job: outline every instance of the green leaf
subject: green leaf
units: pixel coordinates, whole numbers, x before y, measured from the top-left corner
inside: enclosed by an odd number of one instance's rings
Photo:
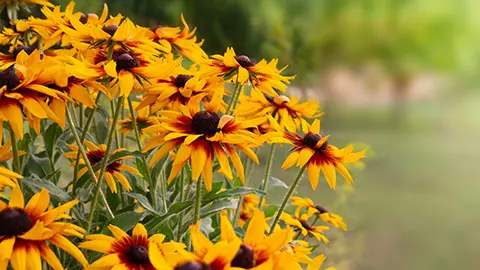
[[[235,209],[237,206],[238,202],[237,200],[227,199],[221,199],[223,200],[218,200],[200,209],[200,214],[202,218],[206,217],[210,215],[221,211],[227,209]]]
[[[154,232],[157,233],[161,233],[165,235],[164,243],[169,241],[174,240],[174,234],[173,230],[168,222],[162,222],[156,229]]]
[[[66,192],[62,189],[53,184],[52,182],[37,178],[36,178],[25,177],[20,180],[34,192],[39,192],[42,188],[46,188],[50,195],[53,197],[57,198],[57,200],[63,202],[67,202],[72,200],[72,197]]]
[[[43,135],[45,143],[45,148],[47,152],[50,157],[53,157],[53,153],[54,153],[57,142],[63,131],[62,130],[58,124],[54,123],[47,128],[47,129]]]
[[[127,231],[131,230],[140,220],[141,219],[143,214],[142,213],[130,212],[125,212],[118,215],[108,223],[116,226],[121,228],[122,230]],[[107,226],[106,228],[105,226],[104,231],[105,233]]]
[[[130,197],[135,199],[147,210],[153,213],[157,213],[157,212],[150,203],[148,199],[148,198],[141,194],[136,193],[126,192],[125,194]]]
[[[167,213],[171,215],[179,213],[188,208],[192,206],[193,205],[193,201],[183,201],[185,202],[180,202],[172,204],[169,209]]]
[[[141,159],[137,158],[136,161],[136,165],[138,170],[142,176],[144,180],[147,180],[147,168]]]
[[[279,207],[272,205],[268,205],[270,206],[267,206],[262,209],[264,212],[266,217],[271,217],[277,212],[278,208]]]
[[[276,187],[280,187],[285,189],[289,189],[289,187],[286,183],[279,179],[275,177],[270,176],[267,187],[267,190],[269,190]]]
[[[202,203],[204,204],[204,205],[216,200],[233,197],[233,196],[237,196],[249,194],[255,194],[259,196],[264,196],[268,194],[258,189],[243,187],[237,187],[239,188],[235,188],[224,191],[213,195],[203,199]]]
[[[32,154],[31,154],[24,169],[22,174],[25,175],[32,175],[32,174],[37,176],[40,178],[44,178],[51,174],[51,170],[50,163],[47,157],[40,157],[36,155]]]

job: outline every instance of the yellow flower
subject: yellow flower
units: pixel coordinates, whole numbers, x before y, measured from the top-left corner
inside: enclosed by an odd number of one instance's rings
[[[149,237],[146,228],[141,224],[137,224],[132,231],[132,236],[129,235],[119,227],[112,225],[107,226],[114,237],[101,234],[95,234],[86,236],[87,241],[80,244],[78,247],[106,254],[105,256],[92,263],[87,269],[141,269],[150,270],[157,269],[153,266],[158,263],[154,262],[164,260],[164,256],[176,256],[175,253],[179,250],[184,249],[185,245],[180,243],[163,243],[165,236],[161,234],[155,234]]]
[[[143,141],[145,134],[143,130],[157,123],[157,117],[153,116],[150,116],[150,111],[148,107],[138,110],[137,111],[137,115],[135,119],[139,131]],[[120,126],[119,132],[126,135],[134,131],[134,125],[132,115],[128,113],[128,119],[123,120],[119,120],[117,124]],[[133,107],[137,107],[135,106],[139,104],[136,102],[132,102]]]
[[[172,72],[163,77],[154,78],[150,83],[145,85],[143,98],[137,110],[149,106],[153,114],[162,109],[177,109],[181,105],[187,105],[190,100],[196,96],[206,94],[202,101],[206,105],[218,91],[224,93],[224,88],[223,79],[216,77],[200,78],[199,73],[193,70],[188,70],[182,67],[180,62],[175,62],[178,64]],[[220,110],[223,111],[226,106],[225,102],[222,101]]]
[[[258,63],[254,63],[247,55],[236,55],[235,51],[231,48],[227,48],[225,55],[214,55],[212,60],[205,61],[201,67],[202,74],[207,77],[215,75],[222,76],[234,82],[238,81],[242,85],[250,82],[253,87],[257,88],[266,94],[274,96],[277,95],[274,89],[285,92],[286,86],[294,76],[284,76],[280,74],[285,68],[278,70],[276,67],[278,60],[274,59],[269,63],[263,59]]]
[[[246,194],[248,195],[244,195],[239,217],[237,225],[241,227],[243,227],[247,221],[251,219],[253,217],[254,213],[258,208],[259,202],[259,196],[254,194]],[[262,207],[268,206],[265,200],[264,199],[262,203]]]
[[[4,167],[0,166],[0,191],[4,191],[3,190],[5,186],[16,187],[18,184],[18,179],[20,179],[23,177],[22,176]]]
[[[288,97],[283,95],[269,96],[258,91],[252,90],[251,92],[251,96],[244,95],[240,96],[240,103],[234,114],[246,118],[253,116],[260,115],[271,114],[273,118],[277,120],[282,128],[286,128],[290,132],[294,132],[301,127],[302,122],[306,119],[311,119],[316,118],[322,115],[319,111],[319,107],[318,103],[312,100],[306,102],[300,103],[298,99],[294,97]]]
[[[310,264],[308,265],[307,270],[320,270],[326,258],[326,256],[322,254],[314,258]],[[327,268],[324,270],[335,270],[335,268],[331,267]]]
[[[208,59],[208,56],[201,48],[203,41],[197,43],[197,39],[195,35],[196,28],[190,32],[189,27],[182,13],[181,18],[184,28],[176,27],[160,26],[155,28],[151,34],[154,41],[156,41],[166,47],[169,52],[173,50],[184,56],[192,61],[197,63]]]
[[[118,158],[112,160],[111,157],[117,153],[126,150],[121,148],[115,150],[110,153],[108,164],[105,170],[105,175],[104,175],[106,182],[110,189],[112,193],[117,193],[117,186],[114,180],[116,180],[128,191],[133,190],[128,180],[122,173],[122,171],[129,172],[136,175],[140,175],[139,171],[133,167],[128,165],[122,164],[121,161],[132,157],[130,156],[125,156]],[[93,143],[89,141],[85,140],[85,144],[87,147],[87,157],[91,165],[93,166],[101,162],[105,157],[106,145],[104,144],[97,146]],[[72,159],[76,159],[78,154],[78,146],[67,144],[67,145],[72,151],[64,154],[65,157]],[[78,173],[78,177],[80,177],[88,171],[87,167],[85,165]],[[82,157],[79,164],[86,164]],[[70,165],[74,166],[75,162]]]
[[[237,122],[234,117],[227,115],[219,116],[217,113],[219,109],[222,93],[218,93],[206,107],[205,111],[200,110],[200,102],[204,96],[198,95],[189,101],[189,107],[182,107],[180,111],[161,111],[160,123],[145,129],[149,133],[159,133],[147,141],[145,146],[144,151],[160,146],[148,164],[152,166],[170,151],[180,146],[176,154],[168,181],[172,181],[189,160],[192,168],[192,179],[197,181],[202,173],[207,190],[211,190],[213,162],[215,155],[219,162],[221,171],[227,178],[232,179],[233,177],[229,162],[229,156],[240,179],[244,181],[244,169],[240,157],[235,148],[239,149],[255,162],[259,163],[258,158],[251,147],[261,144],[257,136],[246,129],[255,125],[256,120]]]
[[[2,146],[0,146],[0,162],[3,162],[8,160],[12,158],[13,156],[13,152],[10,151],[11,146],[11,140],[9,140]],[[19,156],[26,154],[26,152],[19,150],[18,152]],[[3,133],[2,135],[1,133],[3,132],[0,132],[0,141],[1,143]]]
[[[311,126],[305,122],[302,123],[302,128],[304,135],[302,136],[297,133],[292,134],[288,132],[282,132],[282,128],[278,124],[270,115],[269,117],[270,121],[277,131],[281,131],[283,137],[277,136],[270,138],[271,142],[292,144],[294,148],[292,153],[287,157],[281,167],[283,169],[287,169],[296,164],[299,167],[307,166],[307,174],[313,190],[316,190],[320,176],[321,169],[330,188],[335,189],[336,185],[336,170],[344,177],[347,183],[352,184],[353,180],[347,169],[343,164],[356,162],[365,156],[366,149],[359,152],[353,152],[353,144],[341,149],[328,143],[328,136],[324,136],[320,135],[320,122],[317,118]]]
[[[57,101],[61,101],[67,98],[65,94],[47,86],[56,80],[48,70],[53,67],[41,59],[39,51],[35,51],[29,55],[24,51],[21,51],[17,56],[15,65],[7,69],[0,72],[0,121],[7,121],[11,126],[17,138],[23,139],[23,112],[32,127],[38,133],[40,130],[40,119],[49,119],[57,123],[63,127],[65,123],[60,120],[64,117],[61,111],[57,111],[54,105]],[[46,103],[49,102],[51,107]]]
[[[290,241],[288,248],[295,256],[297,261],[300,263],[307,264],[311,262],[312,260],[309,256],[311,253],[312,248],[310,247],[308,242],[303,240],[295,240],[291,242]]]
[[[327,243],[329,242],[323,233],[324,230],[329,230],[329,226],[314,226],[309,223],[309,219],[312,215],[304,214],[297,216],[293,216],[287,213],[283,212],[281,215],[280,219],[290,226],[296,230],[300,231],[303,236],[307,236],[307,235],[315,237],[318,240]]]
[[[221,241],[225,241],[231,243],[241,243],[235,257],[232,261],[231,266],[240,268],[241,269],[272,269],[274,263],[278,254],[285,248],[286,248],[293,237],[293,230],[289,228],[275,230],[272,234],[268,235],[265,234],[266,229],[268,229],[264,213],[260,210],[256,210],[247,228],[243,240],[237,236],[226,214],[221,214]],[[209,243],[203,240],[203,246],[208,247]]]
[[[25,207],[24,202],[24,198],[21,189],[17,187],[12,189],[10,200],[8,205],[0,200],[0,269],[6,269],[10,263],[14,269],[42,269],[41,257],[55,270],[64,268],[61,263],[49,245],[55,246],[69,253],[85,267],[88,263],[84,256],[78,248],[68,240],[65,236],[72,236],[83,237],[84,230],[74,224],[58,221],[65,218],[71,218],[65,213],[69,210],[79,201],[75,200],[54,208],[49,208],[50,197],[46,189],[42,189],[39,193],[35,194],[29,201]]]
[[[332,224],[335,228],[340,228],[345,231],[347,230],[347,226],[344,222],[342,217],[336,214],[330,212],[322,206],[314,204],[310,198],[304,198],[296,196],[292,196],[292,205],[297,206],[295,214],[296,216],[300,216],[300,212],[303,208],[307,208],[307,214],[310,215],[315,214],[319,216],[323,221]]]

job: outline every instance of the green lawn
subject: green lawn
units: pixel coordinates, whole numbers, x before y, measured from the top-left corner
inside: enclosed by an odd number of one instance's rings
[[[374,149],[375,156],[367,159],[366,170],[354,170],[355,191],[347,205],[334,209],[345,217],[350,229],[346,238],[331,246],[332,263],[338,254],[347,255],[350,260],[338,264],[338,269],[363,269],[367,270],[386,269],[477,269],[480,259],[475,253],[480,249],[480,216],[477,209],[480,204],[480,180],[475,173],[480,166],[480,144],[477,140],[480,133],[480,97],[465,93],[463,97],[448,100],[444,99],[411,105],[407,109],[404,124],[397,128],[388,123],[388,109],[341,109],[335,105],[322,124],[323,132],[332,135],[332,143],[342,146],[350,142],[365,142]],[[335,199],[339,194],[329,190],[325,184],[319,186],[319,190],[312,192],[305,177],[300,190],[301,194],[307,194],[317,202],[329,206],[335,205]],[[285,172],[278,169],[289,147],[285,146],[278,152],[273,175],[290,183],[295,176],[296,169]],[[270,200],[278,201],[283,192],[280,188]],[[260,167],[254,174],[254,178],[259,179],[263,173]]]

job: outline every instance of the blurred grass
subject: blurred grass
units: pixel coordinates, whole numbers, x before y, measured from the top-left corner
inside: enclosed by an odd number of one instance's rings
[[[480,247],[480,234],[477,230],[480,224],[480,215],[476,214],[480,199],[478,195],[480,184],[476,175],[477,167],[480,161],[480,145],[477,141],[480,130],[480,96],[471,92],[461,93],[451,97],[441,97],[435,100],[409,105],[406,109],[402,125],[389,124],[389,108],[347,109],[339,105],[332,105],[322,124],[323,133],[332,135],[332,143],[342,146],[352,142],[365,142],[374,149],[375,156],[366,160],[367,165],[364,171],[354,170],[355,191],[348,205],[339,209],[329,208],[345,217],[349,228],[344,248],[350,261],[348,267],[339,269],[437,269],[478,269],[480,258],[474,256]],[[319,204],[331,206],[338,194],[328,189],[323,179],[317,191],[313,193],[306,177],[298,193],[310,197]],[[286,172],[279,169],[289,147],[285,146],[276,154],[273,175],[290,183],[298,170],[292,169]],[[284,191],[279,189],[269,200],[275,202],[281,201]],[[255,182],[263,176],[263,168],[259,167],[254,173]],[[359,240],[364,238],[364,246],[359,246]],[[261,153],[263,160],[267,153]]]

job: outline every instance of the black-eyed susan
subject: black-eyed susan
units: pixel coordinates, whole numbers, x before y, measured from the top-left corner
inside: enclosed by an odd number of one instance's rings
[[[11,47],[9,51],[9,53],[3,54],[5,53],[0,53],[0,70],[4,70],[15,64],[15,61],[17,56],[21,51],[25,51],[28,55],[35,51],[35,47],[32,46],[18,45],[13,47]]]
[[[137,114],[136,118],[135,118],[138,130],[142,138],[142,141],[145,134],[143,130],[157,123],[157,117],[153,116],[150,116],[150,111],[148,106],[139,110],[137,110]],[[119,120],[116,124],[120,127],[119,132],[126,135],[134,131],[134,123],[131,114],[128,114],[128,118],[123,120]],[[133,106],[135,107],[139,104],[136,102],[132,102]]]
[[[231,267],[237,267],[240,269],[272,269],[276,255],[286,248],[290,241],[292,240],[294,232],[291,228],[282,229],[278,229],[268,236],[265,232],[268,227],[266,221],[265,214],[259,210],[255,210],[254,214],[249,223],[243,240],[237,236],[235,231],[228,218],[225,214],[221,214],[221,241],[232,242],[240,242],[241,244],[236,254],[231,263]]]
[[[40,119],[50,119],[63,126],[62,122],[55,112],[51,109],[47,103],[57,99],[63,99],[67,98],[65,94],[47,86],[56,80],[48,70],[53,67],[49,66],[41,59],[39,51],[35,51],[28,56],[25,51],[21,51],[16,58],[16,64],[0,72],[0,120],[9,122],[17,138],[23,139],[23,113],[32,127],[38,132],[40,131]]]
[[[117,193],[117,186],[115,180],[116,180],[128,191],[133,190],[127,178],[121,172],[129,172],[136,175],[140,175],[139,171],[135,168],[128,165],[122,164],[122,161],[133,156],[124,156],[113,159],[112,158],[116,153],[127,150],[122,148],[111,151],[105,172],[105,180],[112,193]],[[106,144],[97,145],[85,139],[86,153],[89,163],[93,166],[101,162],[105,158]],[[72,159],[76,159],[78,155],[78,146],[68,144],[67,146],[73,151],[64,154],[65,157]],[[88,168],[85,166],[78,171],[78,178],[88,171]],[[78,163],[85,165],[85,160],[82,158]],[[70,165],[74,166],[75,162]]]
[[[308,264],[307,269],[308,270],[319,270],[321,269],[323,264],[326,259],[326,256],[322,254],[319,255],[312,259],[311,263]],[[333,267],[329,267],[324,270],[335,270],[337,269]]]
[[[243,196],[242,205],[241,205],[239,217],[237,225],[241,227],[243,227],[247,221],[251,219],[253,216],[255,211],[258,210],[259,200],[259,196],[255,194],[248,194]],[[262,206],[260,207],[264,207],[268,205],[267,204],[264,199],[262,202]]]
[[[277,95],[274,89],[282,91],[286,91],[286,84],[290,83],[294,76],[285,76],[280,74],[285,68],[278,70],[276,67],[277,60],[274,60],[270,63],[263,59],[260,62],[256,63],[247,56],[245,55],[236,55],[236,54],[233,48],[228,48],[224,55],[216,55],[212,56],[213,60],[208,60],[203,63],[201,70],[205,77],[214,75],[223,76],[235,82],[238,82],[243,85],[249,82],[255,87],[262,91],[266,94],[274,96]]]
[[[137,224],[133,229],[131,236],[117,226],[109,225],[108,229],[114,237],[101,234],[94,234],[86,236],[87,241],[80,244],[79,247],[85,249],[92,250],[106,255],[89,265],[86,269],[124,269],[147,270],[159,269],[154,267],[154,263],[159,264],[156,260],[162,262],[164,256],[176,256],[176,252],[185,248],[185,245],[181,243],[163,243],[165,236],[162,234],[155,234],[149,237],[146,228],[141,224]]]
[[[295,255],[296,259],[299,263],[306,264],[307,264],[311,263],[312,259],[311,260],[310,255],[312,251],[312,247],[310,247],[308,241],[302,240],[295,240],[290,242],[287,249]]]
[[[307,214],[310,215],[314,214],[319,216],[324,222],[332,224],[335,228],[340,228],[345,231],[348,229],[342,217],[336,214],[330,212],[324,207],[319,205],[315,205],[313,201],[309,198],[304,198],[296,196],[292,196],[292,205],[297,206],[296,210],[295,215],[298,216],[303,208],[307,208]]]
[[[167,51],[172,51],[184,56],[194,62],[198,63],[207,59],[208,59],[208,55],[202,50],[201,46],[204,41],[197,42],[197,39],[195,35],[196,28],[190,31],[189,27],[182,13],[181,18],[183,26],[183,30],[179,27],[158,26],[153,28],[150,34],[153,40],[161,44],[169,50]]]
[[[65,213],[79,202],[76,200],[60,205],[56,208],[49,207],[50,197],[46,189],[43,189],[32,197],[25,206],[24,199],[21,189],[17,187],[12,189],[8,205],[0,200],[0,269],[6,269],[9,264],[15,269],[42,269],[41,257],[54,269],[64,269],[60,261],[50,246],[55,246],[70,254],[85,267],[88,263],[84,256],[78,248],[64,236],[72,236],[83,237],[84,230],[81,228],[71,223],[59,221],[60,219],[71,218]]]
[[[156,78],[144,87],[144,94],[141,102],[137,110],[149,106],[153,114],[162,109],[176,109],[181,105],[187,105],[189,101],[197,95],[206,94],[202,100],[204,104],[208,103],[215,94],[219,92],[224,92],[224,84],[222,79],[218,77],[201,78],[196,70],[188,70],[181,66],[181,62],[177,62],[178,66],[166,77],[162,77]],[[226,106],[222,99],[221,110],[222,112]]]
[[[310,220],[311,215],[306,214],[302,214],[299,216],[293,216],[285,212],[281,214],[280,219],[290,226],[295,230],[300,231],[303,236],[311,236],[315,237],[318,241],[322,241],[325,243],[329,242],[327,238],[323,233],[325,230],[329,230],[329,226],[316,226],[309,223],[309,218]]]
[[[301,127],[302,122],[306,119],[311,119],[316,118],[322,115],[319,110],[319,104],[312,100],[304,102],[299,102],[299,99],[283,95],[269,96],[258,91],[252,90],[250,96],[244,95],[240,96],[240,103],[235,112],[236,115],[247,118],[257,115],[271,114],[279,123],[282,128],[286,128],[290,132],[294,132]]]
[[[316,190],[320,176],[321,170],[330,188],[335,189],[336,185],[336,170],[344,177],[347,183],[352,184],[353,180],[344,163],[353,163],[365,157],[366,149],[358,152],[353,152],[354,148],[352,144],[340,150],[335,146],[328,143],[328,136],[322,136],[320,133],[320,122],[317,118],[311,125],[305,122],[302,124],[303,136],[297,133],[282,132],[282,128],[278,124],[270,115],[269,120],[278,132],[279,130],[283,137],[277,136],[271,138],[272,142],[285,143],[293,145],[292,153],[288,155],[281,167],[283,169],[287,169],[296,164],[299,168],[306,166],[307,174],[313,190]]]
[[[227,178],[232,179],[233,177],[229,162],[229,156],[240,179],[244,182],[244,168],[236,149],[241,150],[258,165],[258,158],[251,148],[262,144],[258,137],[247,129],[257,124],[258,119],[240,122],[236,121],[232,115],[218,115],[222,93],[218,93],[206,107],[206,110],[200,110],[200,103],[204,96],[198,95],[190,101],[188,107],[182,106],[179,111],[167,110],[161,112],[160,123],[145,129],[149,133],[158,133],[146,142],[144,151],[160,146],[150,161],[150,167],[176,147],[180,146],[176,154],[168,181],[172,181],[189,160],[192,168],[192,179],[197,181],[202,173],[207,189],[211,191],[213,162],[215,155],[219,162],[221,171]]]
[[[9,140],[2,146],[0,146],[0,162],[3,162],[12,158],[13,156],[13,152],[10,151],[12,144],[11,145],[11,140]],[[26,154],[26,152],[22,150],[18,150],[18,155],[20,156]],[[0,142],[1,140],[1,134],[0,136]]]
[[[18,180],[22,178],[22,176],[4,167],[0,166],[0,191],[4,189],[7,186],[12,187],[16,187],[18,184]]]

